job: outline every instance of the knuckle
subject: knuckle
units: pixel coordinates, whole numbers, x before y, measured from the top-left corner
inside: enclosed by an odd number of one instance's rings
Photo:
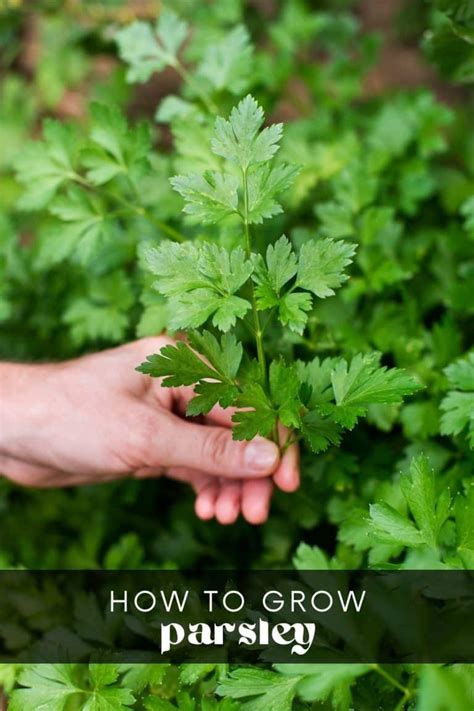
[[[229,432],[224,429],[218,428],[209,429],[203,442],[203,450],[202,455],[205,460],[211,463],[217,468],[221,467],[224,463],[228,466],[232,464],[233,456],[233,450],[232,443],[230,439]]]
[[[125,457],[127,464],[132,471],[149,465],[154,441],[156,441],[158,435],[156,419],[146,414],[142,414],[140,421],[136,423],[136,426],[129,428],[127,436],[124,440],[127,443],[125,451]]]

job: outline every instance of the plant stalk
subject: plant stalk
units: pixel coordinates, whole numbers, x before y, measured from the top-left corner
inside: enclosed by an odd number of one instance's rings
[[[258,362],[260,367],[262,382],[266,383],[267,378],[266,361],[263,343],[263,333],[258,312],[254,285],[251,281],[251,296],[255,335]],[[243,181],[244,203],[244,224],[246,251],[247,258],[251,258],[251,238],[249,222],[248,197],[248,187],[247,170],[242,168]]]
[[[175,242],[181,243],[186,241],[186,237],[170,226],[158,220],[141,204],[136,205],[114,194],[105,190],[100,193],[104,195],[118,203],[131,212],[142,217],[153,224]],[[88,189],[94,192],[99,192],[97,187],[90,183],[80,175],[75,173],[70,177],[76,182]],[[137,201],[138,199],[138,190],[137,193]]]
[[[192,75],[180,61],[178,61],[174,64],[174,68],[181,77],[202,101],[208,111],[212,114],[219,114],[219,109],[211,98],[201,87]]]
[[[410,689],[406,687],[402,684],[378,664],[375,663],[371,665],[372,669],[385,679],[389,683],[395,688],[403,693],[403,698],[401,701],[405,702],[411,697],[412,693]]]

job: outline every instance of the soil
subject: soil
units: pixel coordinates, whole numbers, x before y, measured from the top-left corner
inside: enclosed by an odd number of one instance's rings
[[[443,82],[432,67],[428,64],[419,48],[419,39],[412,43],[402,40],[397,29],[397,20],[406,4],[406,0],[359,0],[358,12],[362,25],[366,31],[380,33],[383,37],[383,42],[378,63],[368,74],[365,81],[365,92],[368,97],[383,93],[388,90],[395,89],[425,87],[431,89],[439,99],[447,103],[456,104],[463,96],[463,91]]]

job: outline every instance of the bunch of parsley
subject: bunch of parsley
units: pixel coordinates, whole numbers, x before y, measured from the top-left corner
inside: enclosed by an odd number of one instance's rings
[[[339,444],[343,428],[351,429],[372,404],[400,403],[402,397],[419,389],[416,381],[402,370],[380,366],[380,356],[374,353],[356,355],[348,362],[342,358],[316,358],[308,362],[285,363],[284,359],[274,359],[268,363],[264,329],[271,324],[303,335],[314,300],[330,297],[348,279],[345,272],[355,252],[355,246],[340,239],[308,237],[297,254],[284,234],[268,245],[263,255],[253,251],[252,228],[283,211],[277,197],[289,188],[297,172],[294,167],[275,161],[283,126],[278,124],[263,128],[264,113],[250,94],[232,110],[229,120],[217,117],[211,145],[213,153],[223,159],[220,170],[173,177],[171,183],[185,200],[185,211],[201,224],[212,224],[231,217],[241,223],[242,245],[230,250],[203,240],[197,245],[166,242],[145,252],[145,261],[157,279],[153,286],[168,299],[171,328],[187,330],[210,324],[225,335],[218,338],[210,331],[189,330],[189,345],[182,342],[163,348],[159,355],[153,355],[139,368],[143,373],[163,378],[163,387],[194,385],[196,395],[187,406],[189,415],[207,414],[218,402],[222,407],[235,406],[233,435],[238,439],[251,439],[258,434],[279,440],[278,425],[284,424],[292,432],[282,446],[301,436],[315,453],[323,451],[331,444]],[[256,340],[254,348],[245,351],[235,335],[242,322]]]

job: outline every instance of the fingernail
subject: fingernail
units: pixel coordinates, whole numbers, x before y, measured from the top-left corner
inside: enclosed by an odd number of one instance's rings
[[[262,438],[251,441],[246,447],[244,457],[244,463],[248,470],[255,471],[271,471],[272,469],[277,463],[279,456],[278,449],[275,444]]]

